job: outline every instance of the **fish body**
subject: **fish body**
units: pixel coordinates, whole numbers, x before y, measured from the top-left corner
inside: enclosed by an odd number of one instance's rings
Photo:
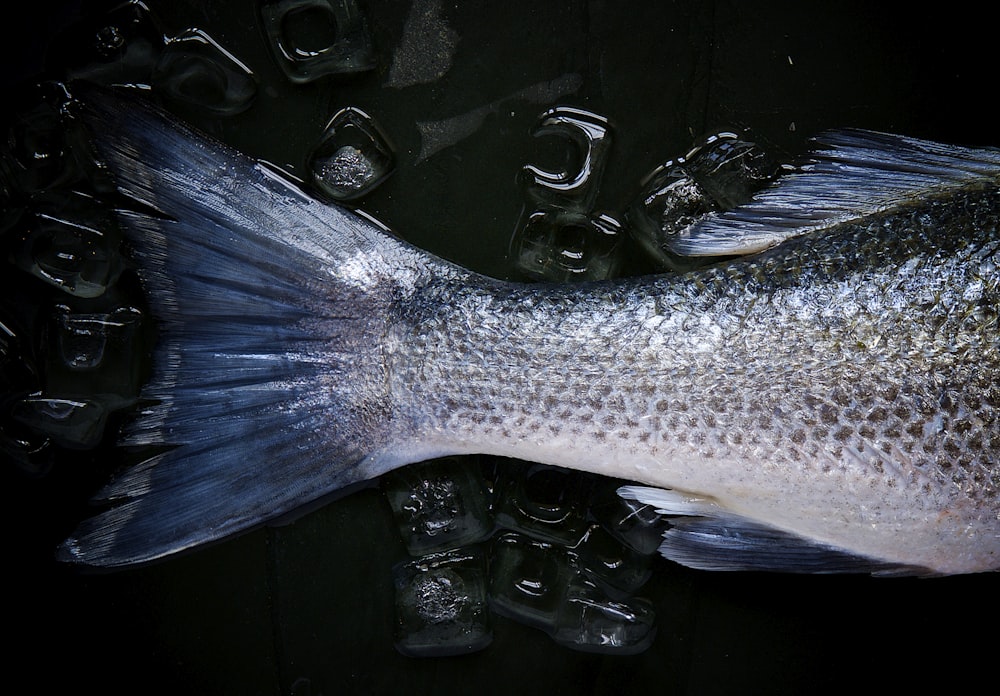
[[[157,454],[123,474],[101,496],[111,507],[83,524],[59,551],[66,561],[109,567],[142,563],[235,534],[291,512],[327,493],[415,461],[455,453],[488,453],[547,463],[636,481],[621,494],[654,504],[672,519],[661,552],[694,568],[961,574],[1000,568],[1000,269],[1000,151],[955,148],[876,134],[843,133],[796,176],[733,214],[708,220],[680,243],[691,253],[757,252],[685,273],[571,285],[526,285],[485,278],[396,240],[364,217],[316,202],[257,163],[150,110],[96,91],[86,97],[83,115],[123,193],[160,213],[119,213],[162,329],[155,370],[144,394],[150,403],[125,433],[124,444],[157,447]]]

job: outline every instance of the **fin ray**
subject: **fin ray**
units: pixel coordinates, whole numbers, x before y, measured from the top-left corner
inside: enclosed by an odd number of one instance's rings
[[[725,509],[711,500],[670,490],[637,486],[625,486],[617,490],[622,497],[651,505],[662,515],[669,516],[670,526],[664,533],[659,552],[667,559],[695,569],[719,571],[762,571],[817,574],[850,573],[870,573],[874,575],[924,575],[927,570],[859,556],[833,546],[806,539],[747,518]]]
[[[846,129],[825,132],[816,138],[816,146],[806,163],[758,194],[748,203],[729,211],[710,213],[670,241],[670,250],[682,256],[742,255],[760,252],[792,238],[908,204],[917,197],[944,193],[980,182],[1000,182],[1000,149],[960,147],[872,131]]]
[[[154,449],[147,460],[124,472],[97,496],[112,506],[82,524],[58,551],[62,560],[94,566],[121,566],[142,563],[239,533],[289,513],[329,492],[374,476],[372,460],[387,444],[389,409],[380,345],[394,293],[386,256],[427,274],[430,260],[357,215],[314,201],[249,158],[200,135],[152,107],[142,107],[110,91],[77,85],[73,92],[83,98],[79,117],[91,131],[98,154],[112,172],[121,194],[164,216],[121,210],[120,220],[160,329],[151,378],[141,394],[146,405],[124,432],[123,444]]]

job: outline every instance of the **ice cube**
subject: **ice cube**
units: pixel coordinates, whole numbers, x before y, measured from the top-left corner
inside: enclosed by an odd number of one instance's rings
[[[14,263],[23,270],[71,295],[86,298],[99,297],[118,279],[122,269],[121,259],[117,250],[120,240],[119,231],[108,210],[91,197],[77,192],[35,195],[31,203],[32,215],[22,223],[25,227],[13,254]]]
[[[567,589],[565,600],[560,606],[555,626],[551,633],[555,642],[570,648],[587,652],[627,655],[639,653],[649,647],[655,636],[655,614],[651,604],[645,599],[632,597],[624,601],[617,601],[609,598],[595,585],[577,576]]]
[[[81,134],[65,126],[62,111],[69,97],[64,86],[57,83],[44,83],[30,93],[21,95],[25,106],[12,116],[5,137],[0,139],[0,150],[4,150],[5,178],[12,189],[24,194],[70,186],[82,180],[85,172],[74,148],[74,137]]]
[[[600,526],[593,524],[573,551],[576,555],[576,563],[589,578],[612,596],[624,597],[640,589],[652,575],[651,558],[627,547]]]
[[[524,169],[528,182],[527,193],[536,203],[583,212],[590,211],[593,205],[611,144],[610,127],[606,118],[595,113],[573,107],[557,106],[543,113],[533,134],[537,137],[554,136],[564,138],[576,147],[566,166],[555,171],[527,164]]]
[[[780,163],[761,147],[748,132],[739,133],[721,132],[710,136],[694,151],[685,158],[688,172],[704,191],[717,210],[731,210],[749,201],[756,192],[776,179],[783,169]]]
[[[167,99],[196,107],[216,116],[231,116],[245,111],[253,102],[257,89],[256,81],[250,69],[203,31],[199,29],[189,29],[167,40],[152,75],[152,83],[155,90]]]
[[[465,654],[485,648],[492,640],[491,617],[487,605],[485,559],[480,549],[467,548],[432,554],[396,565],[393,570],[396,593],[396,619],[395,646],[402,654],[416,657]]]
[[[618,481],[605,482],[595,495],[590,511],[606,531],[624,544],[640,554],[647,555],[655,554],[662,542],[663,534],[669,526],[665,518],[656,512],[654,507],[637,501],[623,498],[617,494],[617,489],[624,482]]]
[[[576,572],[571,566],[565,549],[509,531],[497,537],[492,545],[489,598],[491,606],[495,612],[524,624],[550,632],[554,629],[569,581]]]
[[[551,466],[511,461],[500,473],[496,485],[495,519],[500,526],[523,533],[542,541],[565,545],[576,545],[586,532],[586,501],[594,481],[587,475]]]
[[[632,234],[650,255],[664,266],[678,270],[686,270],[707,261],[679,257],[670,250],[671,241],[713,212],[730,210],[749,201],[756,192],[776,179],[782,167],[747,135],[721,131],[705,139],[683,156],[663,163],[644,178],[640,195],[629,211],[629,220]]]
[[[260,7],[264,29],[271,43],[272,52],[280,68],[293,83],[304,83],[332,74],[363,72],[375,68],[375,58],[369,33],[364,17],[355,0],[267,0]]]
[[[13,412],[18,401],[40,390],[39,376],[20,337],[21,331],[14,331],[15,321],[6,311],[0,311],[0,394],[5,395],[0,401],[0,452],[6,455],[24,471],[39,475],[51,467],[51,459],[47,456],[50,440],[43,435],[26,427],[15,418]]]
[[[16,420],[45,435],[61,446],[74,449],[88,449],[97,446],[103,437],[107,414],[106,409],[98,402],[81,398],[61,398],[39,395],[35,395],[20,400],[13,405],[12,414]]]
[[[63,305],[55,308],[50,321],[48,359],[46,363],[46,391],[55,394],[95,394],[102,404],[112,410],[133,404],[141,387],[140,352],[137,348],[144,314],[132,306],[119,306],[107,312],[78,313]]]
[[[530,278],[555,282],[600,280],[613,277],[621,266],[622,223],[609,214],[587,214],[553,208],[530,213],[515,234],[512,245],[516,268]]]
[[[106,85],[149,85],[152,71],[164,46],[164,31],[161,23],[150,11],[145,2],[121,2],[105,13],[89,16],[68,28],[50,47],[52,63],[64,66],[69,79],[83,79]]]
[[[348,107],[334,115],[310,156],[309,167],[314,182],[321,191],[336,201],[344,201],[356,199],[368,193],[390,175],[394,166],[394,159],[391,148],[375,122],[369,115],[357,108]]]
[[[492,533],[494,525],[490,512],[486,486],[479,467],[470,457],[452,457],[418,463],[391,472],[383,478],[383,486],[409,554],[416,555],[468,545],[485,539]]]

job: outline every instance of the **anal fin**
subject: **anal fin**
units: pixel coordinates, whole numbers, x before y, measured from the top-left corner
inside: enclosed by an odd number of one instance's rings
[[[670,490],[637,486],[627,486],[617,489],[620,496],[653,506],[659,514],[669,517],[670,526],[665,533],[659,551],[665,558],[691,568],[715,571],[762,571],[807,574],[867,573],[874,575],[926,575],[927,570],[857,555],[843,549],[783,531],[736,514],[707,499]]]

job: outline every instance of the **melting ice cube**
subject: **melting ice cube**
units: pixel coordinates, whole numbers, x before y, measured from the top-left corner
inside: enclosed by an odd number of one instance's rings
[[[463,549],[429,555],[397,565],[393,570],[396,593],[396,647],[401,653],[412,656],[438,656],[462,654],[482,649],[492,641],[492,631],[486,596],[485,561],[483,554],[477,549]]]
[[[356,199],[368,193],[390,175],[394,166],[394,157],[386,139],[372,118],[360,109],[349,107],[338,112],[330,121],[317,145],[310,156],[309,167],[314,182],[320,190],[336,201],[344,201]]]
[[[152,74],[153,87],[167,99],[194,106],[217,116],[230,116],[243,112],[252,104],[257,90],[256,82],[251,70],[203,31],[199,29],[189,29],[167,41]]]
[[[494,524],[490,512],[486,489],[479,467],[467,458],[453,457],[419,463],[393,471],[383,478],[384,489],[408,550],[413,555],[446,550],[478,542],[492,534]]]
[[[279,66],[289,80],[296,83],[305,83],[331,74],[363,72],[375,68],[375,58],[370,37],[364,17],[355,0],[268,0],[260,8],[263,24],[271,43],[272,52]]]

